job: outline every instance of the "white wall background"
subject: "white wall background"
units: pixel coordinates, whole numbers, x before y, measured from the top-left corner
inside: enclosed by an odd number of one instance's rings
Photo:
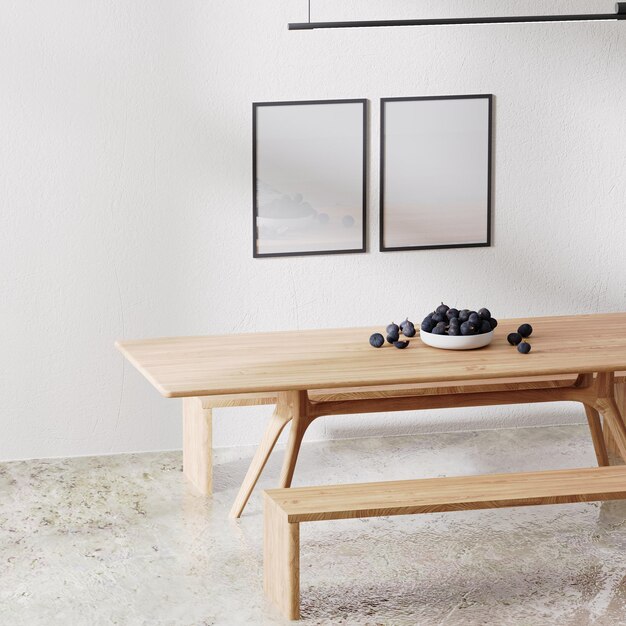
[[[0,459],[178,448],[180,444],[179,402],[162,399],[112,348],[115,338],[362,325],[421,315],[439,301],[489,307],[498,317],[626,310],[626,23],[599,23],[287,32],[287,22],[306,20],[305,0],[250,1],[1,0],[0,19]],[[251,101],[356,97],[371,99],[369,254],[365,255],[253,260],[251,253]],[[379,253],[377,248],[378,97],[462,93],[496,93],[495,244],[490,249]],[[438,411],[421,414],[334,418],[314,424],[309,437],[318,438],[577,421],[584,419],[579,409],[567,406]],[[379,18],[538,11],[613,11],[614,0],[497,1],[471,0],[369,2],[313,0],[313,19]],[[218,446],[257,442],[269,407],[216,411],[215,441]]]

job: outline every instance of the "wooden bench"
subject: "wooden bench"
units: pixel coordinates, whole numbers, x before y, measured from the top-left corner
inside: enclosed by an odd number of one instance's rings
[[[525,473],[472,476],[344,485],[338,485],[270,490],[264,493],[264,589],[267,596],[281,611],[286,618],[294,620],[300,617],[299,542],[299,524],[305,522],[494,508],[626,499],[626,466]]]
[[[202,495],[212,494],[212,409],[245,406],[276,405],[231,510],[230,516],[236,519],[240,516],[267,462],[282,431],[292,418],[290,407],[279,403],[280,393],[251,393],[235,395],[221,395],[184,399],[183,420],[184,439],[183,452],[184,474]],[[357,387],[338,390],[314,390],[309,392],[310,405],[314,408],[318,403],[332,403],[335,413],[354,412],[355,401],[363,401],[362,412],[376,410],[377,400],[416,398],[422,398],[421,404],[413,408],[438,408],[449,406],[450,395],[456,396],[456,406],[481,406],[480,397],[471,394],[565,388],[571,386],[576,380],[577,376],[565,375],[548,377],[542,376],[520,379],[499,379],[437,384],[390,385],[378,387]],[[609,430],[602,428],[600,418],[596,412],[585,408],[598,464],[602,466],[609,464],[609,458],[618,459],[621,455]],[[616,396],[621,406],[626,410],[626,371],[616,374]],[[283,468],[281,483],[285,482],[290,468]]]

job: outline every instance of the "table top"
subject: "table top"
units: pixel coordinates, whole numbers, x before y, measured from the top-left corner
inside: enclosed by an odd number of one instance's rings
[[[617,371],[626,370],[626,313],[602,314],[501,320],[491,344],[483,349],[468,351],[450,351],[428,347],[416,336],[404,351],[387,344],[378,350],[369,346],[369,336],[374,332],[385,332],[379,327],[311,330],[231,335],[163,338],[117,341],[116,348],[166,397],[180,397],[403,384]],[[525,356],[507,343],[506,336],[525,321],[535,329],[528,341],[532,344],[532,352]]]

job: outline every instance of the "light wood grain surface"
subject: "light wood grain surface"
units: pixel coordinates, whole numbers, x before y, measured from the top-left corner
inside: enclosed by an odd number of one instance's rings
[[[363,386],[476,380],[626,370],[626,313],[535,318],[500,321],[492,344],[486,348],[473,351],[447,351],[426,347],[416,336],[407,350],[398,350],[390,346],[377,350],[368,345],[371,332],[382,331],[381,327],[300,331],[219,336],[167,338],[119,341],[115,344],[131,363],[166,397],[202,396],[295,390],[331,389]],[[522,355],[507,343],[506,336],[524,322],[530,322],[535,330],[529,341],[534,346],[530,355]]]
[[[525,473],[500,474],[339,485],[335,485],[268,490],[264,493],[285,513],[289,523],[378,516],[412,514],[546,504],[557,504],[626,498],[626,466],[617,466]]]

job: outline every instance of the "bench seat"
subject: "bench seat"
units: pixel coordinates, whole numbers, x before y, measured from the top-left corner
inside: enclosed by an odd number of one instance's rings
[[[426,479],[268,490],[264,492],[264,586],[266,594],[288,619],[299,619],[299,524],[303,522],[385,516],[536,505],[560,504],[606,500],[626,499],[626,466],[614,466],[537,472]]]

